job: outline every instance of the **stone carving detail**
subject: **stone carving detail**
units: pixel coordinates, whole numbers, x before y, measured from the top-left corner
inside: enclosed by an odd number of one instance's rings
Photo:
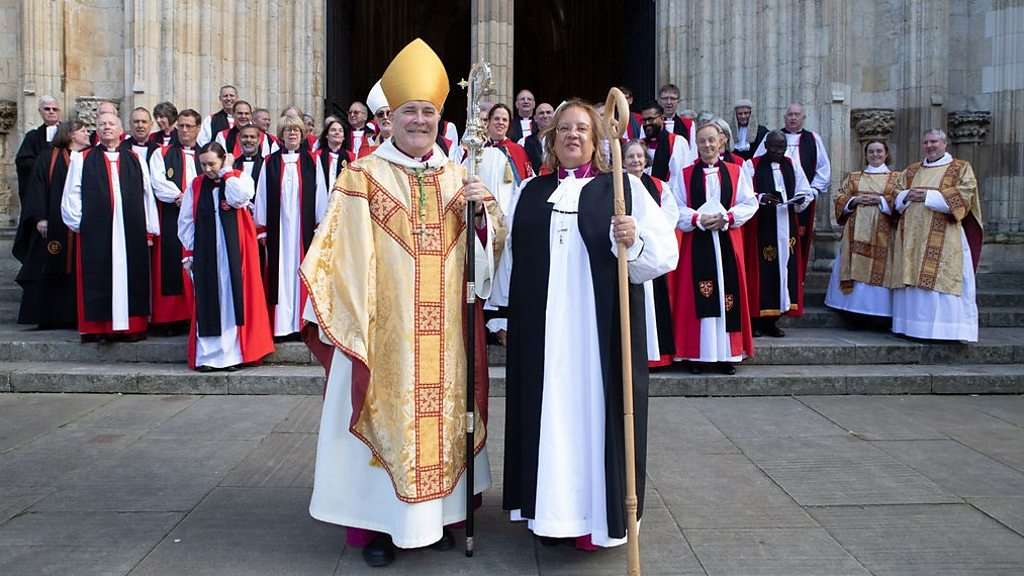
[[[0,100],[0,135],[10,134],[15,127],[17,119],[17,103],[10,100]]]
[[[76,97],[75,102],[75,106],[77,118],[84,123],[89,130],[95,130],[97,112],[100,102],[107,101],[113,102],[120,114],[120,99],[114,98],[84,97]]]
[[[976,111],[963,110],[948,113],[948,134],[951,144],[982,143],[986,136],[988,127],[991,123],[991,112],[985,111]]]
[[[851,110],[851,126],[857,135],[859,141],[863,142],[867,140],[878,139],[887,141],[896,128],[895,110],[882,108],[861,108]]]

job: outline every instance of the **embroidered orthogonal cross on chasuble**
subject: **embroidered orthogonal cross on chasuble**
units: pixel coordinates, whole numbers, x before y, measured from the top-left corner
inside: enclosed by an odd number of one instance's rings
[[[899,220],[895,242],[893,288],[911,286],[956,295],[962,294],[963,262],[960,232],[961,220],[972,214],[980,226],[981,213],[977,182],[970,164],[961,160],[953,160],[950,164],[926,168],[919,163],[912,164],[902,174],[896,189],[922,188],[938,191],[949,206],[950,214],[931,210],[922,202],[910,203]]]
[[[887,287],[891,285],[891,267],[892,220],[876,206],[859,207],[849,214],[844,213],[847,203],[855,196],[883,197],[889,206],[893,206],[900,173],[894,172],[872,174],[858,171],[849,174],[844,180],[834,201],[835,218],[844,228],[838,264],[841,290],[847,294],[852,292],[854,282]]]
[[[353,381],[353,414],[349,430],[362,440],[389,474],[399,500],[412,503],[444,497],[452,492],[465,467],[465,409],[466,357],[463,327],[466,233],[459,201],[464,171],[453,163],[418,173],[371,154],[342,172],[335,183],[329,208],[300,270],[322,330],[355,363],[365,365],[368,378]],[[502,216],[492,197],[485,203],[492,229],[496,262],[504,235]],[[476,450],[483,448],[486,433],[479,409],[475,411]]]

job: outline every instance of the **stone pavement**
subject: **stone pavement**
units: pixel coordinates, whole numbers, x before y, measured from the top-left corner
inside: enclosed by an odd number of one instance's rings
[[[1024,396],[809,396],[752,398],[658,398],[651,403],[648,508],[640,531],[645,574],[822,576],[871,575],[1024,575]],[[491,464],[496,483],[478,514],[478,553],[470,560],[459,552],[407,551],[387,570],[366,569],[357,550],[344,549],[342,529],[311,520],[307,512],[321,399],[315,396],[195,396],[39,394],[0,394],[0,574],[5,576],[66,575],[340,575],[378,573],[429,575],[624,574],[624,549],[582,553],[567,546],[548,548],[537,545],[523,525],[509,523],[499,506],[504,399],[492,397]]]

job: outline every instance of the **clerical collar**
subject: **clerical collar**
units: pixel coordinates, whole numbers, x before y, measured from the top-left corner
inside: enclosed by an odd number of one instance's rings
[[[883,165],[876,167],[870,165],[866,166],[863,172],[869,174],[883,174],[891,172],[887,165],[883,164]]]
[[[507,137],[500,140],[496,141],[489,139],[485,146],[486,147],[503,147],[508,140]]]
[[[925,159],[922,164],[926,167],[934,167],[947,165],[953,161],[951,154],[947,152],[942,157],[938,159],[933,162]]]
[[[588,162],[573,169],[567,169],[559,167],[557,174],[557,177],[560,181],[571,176],[578,179],[596,176],[595,175],[592,162]]]
[[[447,158],[438,146],[434,144],[430,152],[424,156],[419,158],[412,157],[402,151],[394,144],[393,139],[388,139],[375,149],[372,154],[389,162],[411,169],[434,168],[439,168],[447,162]]]
[[[791,131],[783,127],[782,131],[787,134],[796,135],[803,133],[803,129],[795,131]]]

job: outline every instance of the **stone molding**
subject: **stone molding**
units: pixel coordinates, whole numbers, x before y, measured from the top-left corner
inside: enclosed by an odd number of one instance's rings
[[[120,98],[76,97],[75,104],[76,115],[77,119],[83,122],[89,130],[94,130],[96,125],[97,110],[100,103],[104,101],[112,101],[120,114]]]
[[[949,113],[947,117],[948,134],[951,144],[983,143],[993,116],[990,111],[979,111],[963,110]]]
[[[18,117],[17,102],[10,100],[0,100],[0,135],[5,135],[9,134],[15,129]]]
[[[850,111],[850,122],[860,142],[875,139],[887,141],[896,129],[896,119],[895,110],[886,108],[858,108]]]

